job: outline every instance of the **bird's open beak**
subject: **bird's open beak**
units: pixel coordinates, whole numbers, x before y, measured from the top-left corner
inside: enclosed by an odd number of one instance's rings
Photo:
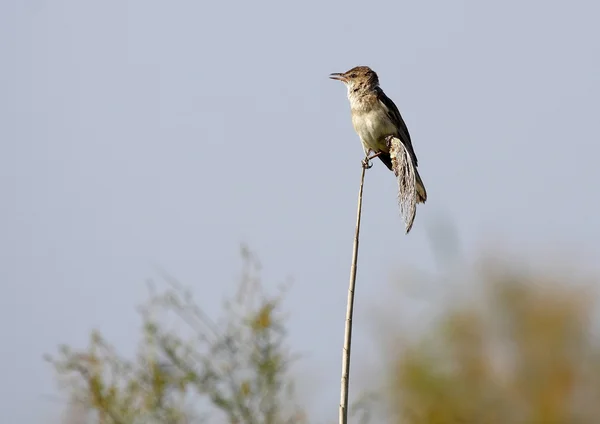
[[[333,73],[328,76],[332,79],[341,81],[345,83],[347,82],[347,80],[345,76],[341,73]]]

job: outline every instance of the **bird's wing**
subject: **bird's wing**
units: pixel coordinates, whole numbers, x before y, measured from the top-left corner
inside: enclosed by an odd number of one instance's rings
[[[418,161],[415,153],[412,144],[409,132],[405,123],[397,107],[394,103],[383,91],[380,87],[377,87],[377,98],[378,100],[386,110],[389,117],[396,126],[397,127],[400,139],[412,157],[415,166],[418,166]]]

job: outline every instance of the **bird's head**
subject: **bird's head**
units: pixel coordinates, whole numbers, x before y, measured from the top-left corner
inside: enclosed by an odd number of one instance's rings
[[[378,75],[370,68],[366,66],[357,66],[344,73],[332,73],[329,78],[341,81],[347,86],[349,95],[374,88],[379,85]]]

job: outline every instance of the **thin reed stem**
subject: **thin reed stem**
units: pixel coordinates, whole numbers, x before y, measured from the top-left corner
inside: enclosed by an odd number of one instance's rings
[[[363,165],[361,176],[358,198],[357,215],[352,257],[347,305],[344,342],[342,356],[341,397],[339,411],[339,424],[348,424],[348,404],[349,382],[350,361],[352,330],[352,322],[357,265],[360,226],[361,218],[363,189],[366,167]]]

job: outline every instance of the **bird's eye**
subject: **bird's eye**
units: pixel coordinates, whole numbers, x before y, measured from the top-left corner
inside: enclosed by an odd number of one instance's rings
[[[356,76],[356,74],[354,73],[350,75],[350,78],[355,78]]]

